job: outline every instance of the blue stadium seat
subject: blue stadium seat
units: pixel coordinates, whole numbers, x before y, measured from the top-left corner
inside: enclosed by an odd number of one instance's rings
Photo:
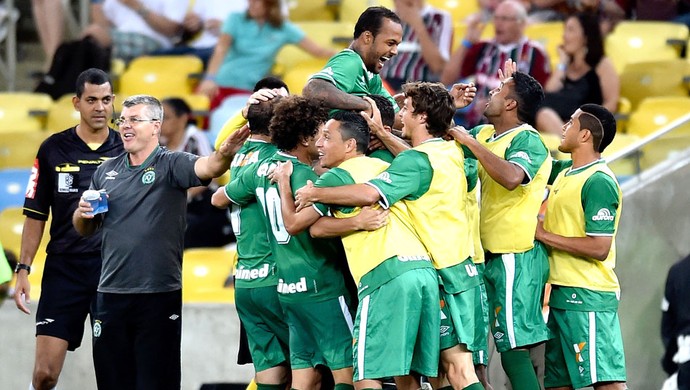
[[[24,202],[25,192],[26,187],[31,173],[31,169],[4,169],[0,171],[0,211],[1,211],[9,207],[22,207]]]

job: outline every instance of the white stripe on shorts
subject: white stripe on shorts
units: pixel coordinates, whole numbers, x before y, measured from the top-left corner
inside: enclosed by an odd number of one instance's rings
[[[349,329],[351,335],[352,335],[353,329],[353,320],[350,312],[346,302],[344,296],[341,296],[337,299],[339,299],[339,303],[340,305],[341,311]]]
[[[596,312],[588,312],[589,320],[589,336],[588,334],[589,342],[589,354],[590,376],[591,383],[597,383],[597,368],[596,351],[597,347],[596,342]]]
[[[506,277],[506,305],[505,309],[506,321],[506,327],[511,348],[512,349],[516,348],[516,344],[513,314],[513,292],[515,276],[515,255],[511,253],[506,254],[502,254],[501,258],[505,269]]]
[[[357,342],[357,362],[358,376],[357,380],[364,380],[364,361],[365,355],[366,333],[368,317],[368,308],[370,299],[370,295],[367,295],[360,304],[361,306],[360,313],[359,332],[359,336]]]

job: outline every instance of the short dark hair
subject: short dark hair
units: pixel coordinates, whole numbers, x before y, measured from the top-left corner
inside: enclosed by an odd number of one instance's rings
[[[165,104],[170,106],[176,117],[185,116],[191,116],[192,112],[191,108],[186,101],[181,98],[175,97],[172,97],[161,100],[161,104]]]
[[[271,119],[272,119],[275,105],[282,99],[282,96],[278,96],[267,101],[262,101],[257,104],[252,104],[248,107],[247,116],[248,121],[252,134],[270,135],[269,127]]]
[[[436,137],[441,137],[447,134],[449,128],[453,117],[456,111],[454,102],[452,97],[443,84],[439,83],[423,82],[411,82],[403,85],[403,91],[406,97],[411,99],[415,114],[419,114],[426,113],[426,124],[428,133]]]
[[[328,120],[328,111],[320,100],[305,97],[298,95],[292,95],[283,98],[275,105],[273,117],[270,122],[269,129],[272,137],[272,141],[280,150],[287,151],[295,149],[300,142],[314,136],[318,133],[320,126]]]
[[[534,124],[536,114],[541,105],[544,98],[544,92],[539,82],[530,75],[522,72],[516,72],[512,74],[513,86],[507,97],[517,100],[517,115],[519,120],[525,123]]]
[[[354,29],[353,37],[356,39],[365,31],[369,31],[375,37],[379,32],[383,24],[383,19],[389,19],[398,24],[403,24],[396,13],[386,7],[378,6],[374,6],[366,9],[359,17]]]
[[[395,112],[393,104],[389,99],[382,95],[368,95],[376,104],[380,112],[381,116],[382,124],[385,126],[393,127],[395,120]]]
[[[340,122],[340,131],[343,140],[355,139],[357,152],[364,154],[368,149],[370,137],[370,130],[367,122],[359,113],[351,111],[337,110],[330,118],[339,122]]]
[[[75,89],[77,98],[78,96],[80,99],[85,89],[85,84],[87,83],[95,85],[101,85],[107,83],[110,85],[112,93],[112,83],[107,73],[100,69],[96,68],[89,68],[80,73],[78,77],[77,77]]]
[[[253,92],[257,92],[258,90],[267,88],[268,89],[276,89],[285,88],[289,94],[289,89],[287,85],[284,81],[279,78],[273,76],[269,76],[263,78],[256,83],[254,87]]]
[[[614,115],[603,106],[595,104],[584,104],[579,108],[585,115],[579,115],[580,129],[588,129],[592,133],[594,150],[602,154],[605,149],[613,140],[616,134],[616,121]]]

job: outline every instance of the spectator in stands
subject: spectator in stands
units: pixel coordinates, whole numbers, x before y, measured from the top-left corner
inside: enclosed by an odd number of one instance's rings
[[[690,298],[690,285],[688,281],[690,277],[690,255],[671,267],[668,273],[662,305],[661,335],[665,350],[662,360],[662,368],[670,375],[676,375],[677,389],[690,389],[690,310],[687,303]]]
[[[386,62],[381,72],[381,76],[393,90],[399,92],[403,84],[408,81],[439,81],[441,73],[450,55],[453,32],[453,21],[449,13],[426,4],[425,0],[395,0],[395,11],[402,21],[403,31],[402,41],[398,46],[398,54]]]
[[[626,15],[624,9],[620,6],[616,0],[533,0],[529,9],[529,21],[532,23],[536,22],[555,21],[565,20],[570,16],[576,13],[594,13],[598,15],[602,34],[606,34],[612,30],[618,22],[624,19]]]
[[[484,24],[478,16],[472,18],[468,26],[466,35],[458,49],[453,53],[444,70],[441,79],[444,84],[451,84],[460,79],[473,81],[477,88],[476,96],[472,105],[463,113],[461,118],[467,126],[473,126],[481,122],[484,109],[491,90],[499,86],[498,70],[507,60],[511,59],[517,63],[518,71],[532,75],[542,86],[546,83],[550,75],[551,70],[548,56],[540,44],[530,40],[524,34],[527,21],[527,13],[523,4],[515,0],[506,0],[498,5],[493,16],[496,37],[488,41],[479,41]]]
[[[194,1],[190,0],[190,5],[184,17],[183,24],[183,30],[181,40],[175,47],[164,49],[157,51],[152,54],[159,55],[178,55],[189,54],[197,56],[204,62],[204,66],[206,66],[213,52],[215,46],[221,33],[221,29],[223,22],[230,13],[242,11],[247,7],[245,3],[237,1],[215,0]]]
[[[182,24],[187,7],[187,0],[114,0],[92,1],[91,10],[93,23],[87,27],[83,33],[84,36],[92,36],[102,47],[111,48],[113,57],[129,61],[139,56],[151,53],[158,50],[172,47],[182,32]]]
[[[53,55],[63,39],[65,22],[64,14],[65,12],[61,0],[32,0],[32,10],[35,26],[43,49],[45,54],[45,64],[46,71],[52,61]]]
[[[184,241],[184,248],[203,247],[215,247],[227,244],[233,240],[230,221],[226,212],[213,207],[210,202],[212,196],[218,186],[217,180],[213,180],[208,186],[191,187],[187,192],[187,223]],[[161,100],[166,119],[161,123],[161,145],[166,146],[169,150],[185,152],[201,156],[209,156],[212,152],[211,145],[206,135],[196,127],[191,108],[183,99],[174,97]]]
[[[334,54],[334,50],[319,46],[294,24],[284,18],[280,0],[249,0],[247,13],[231,13],[223,24],[222,31],[210,60],[204,80],[199,84],[198,91],[212,98],[211,109],[217,107],[225,97],[239,93],[249,95],[256,82],[269,73],[277,53],[285,44],[296,44],[309,53],[317,57],[327,58]]]
[[[613,64],[611,60],[604,55],[604,45],[601,33],[598,27],[599,20],[595,14],[587,13],[582,13],[568,17],[565,23],[563,42],[559,49],[560,62],[545,85],[545,97],[542,107],[537,113],[536,122],[536,127],[540,132],[551,133],[561,136],[563,125],[580,106],[586,103],[592,103],[602,105],[611,112],[616,111],[620,93],[620,81]]]

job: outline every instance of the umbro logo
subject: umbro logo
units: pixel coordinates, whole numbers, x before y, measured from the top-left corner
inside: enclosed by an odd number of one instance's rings
[[[175,314],[172,315],[168,318],[172,320],[173,320],[173,321],[178,319],[179,317],[179,315]]]
[[[119,173],[114,170],[111,170],[105,174],[106,176],[106,180],[114,180],[115,178],[118,174]]]

